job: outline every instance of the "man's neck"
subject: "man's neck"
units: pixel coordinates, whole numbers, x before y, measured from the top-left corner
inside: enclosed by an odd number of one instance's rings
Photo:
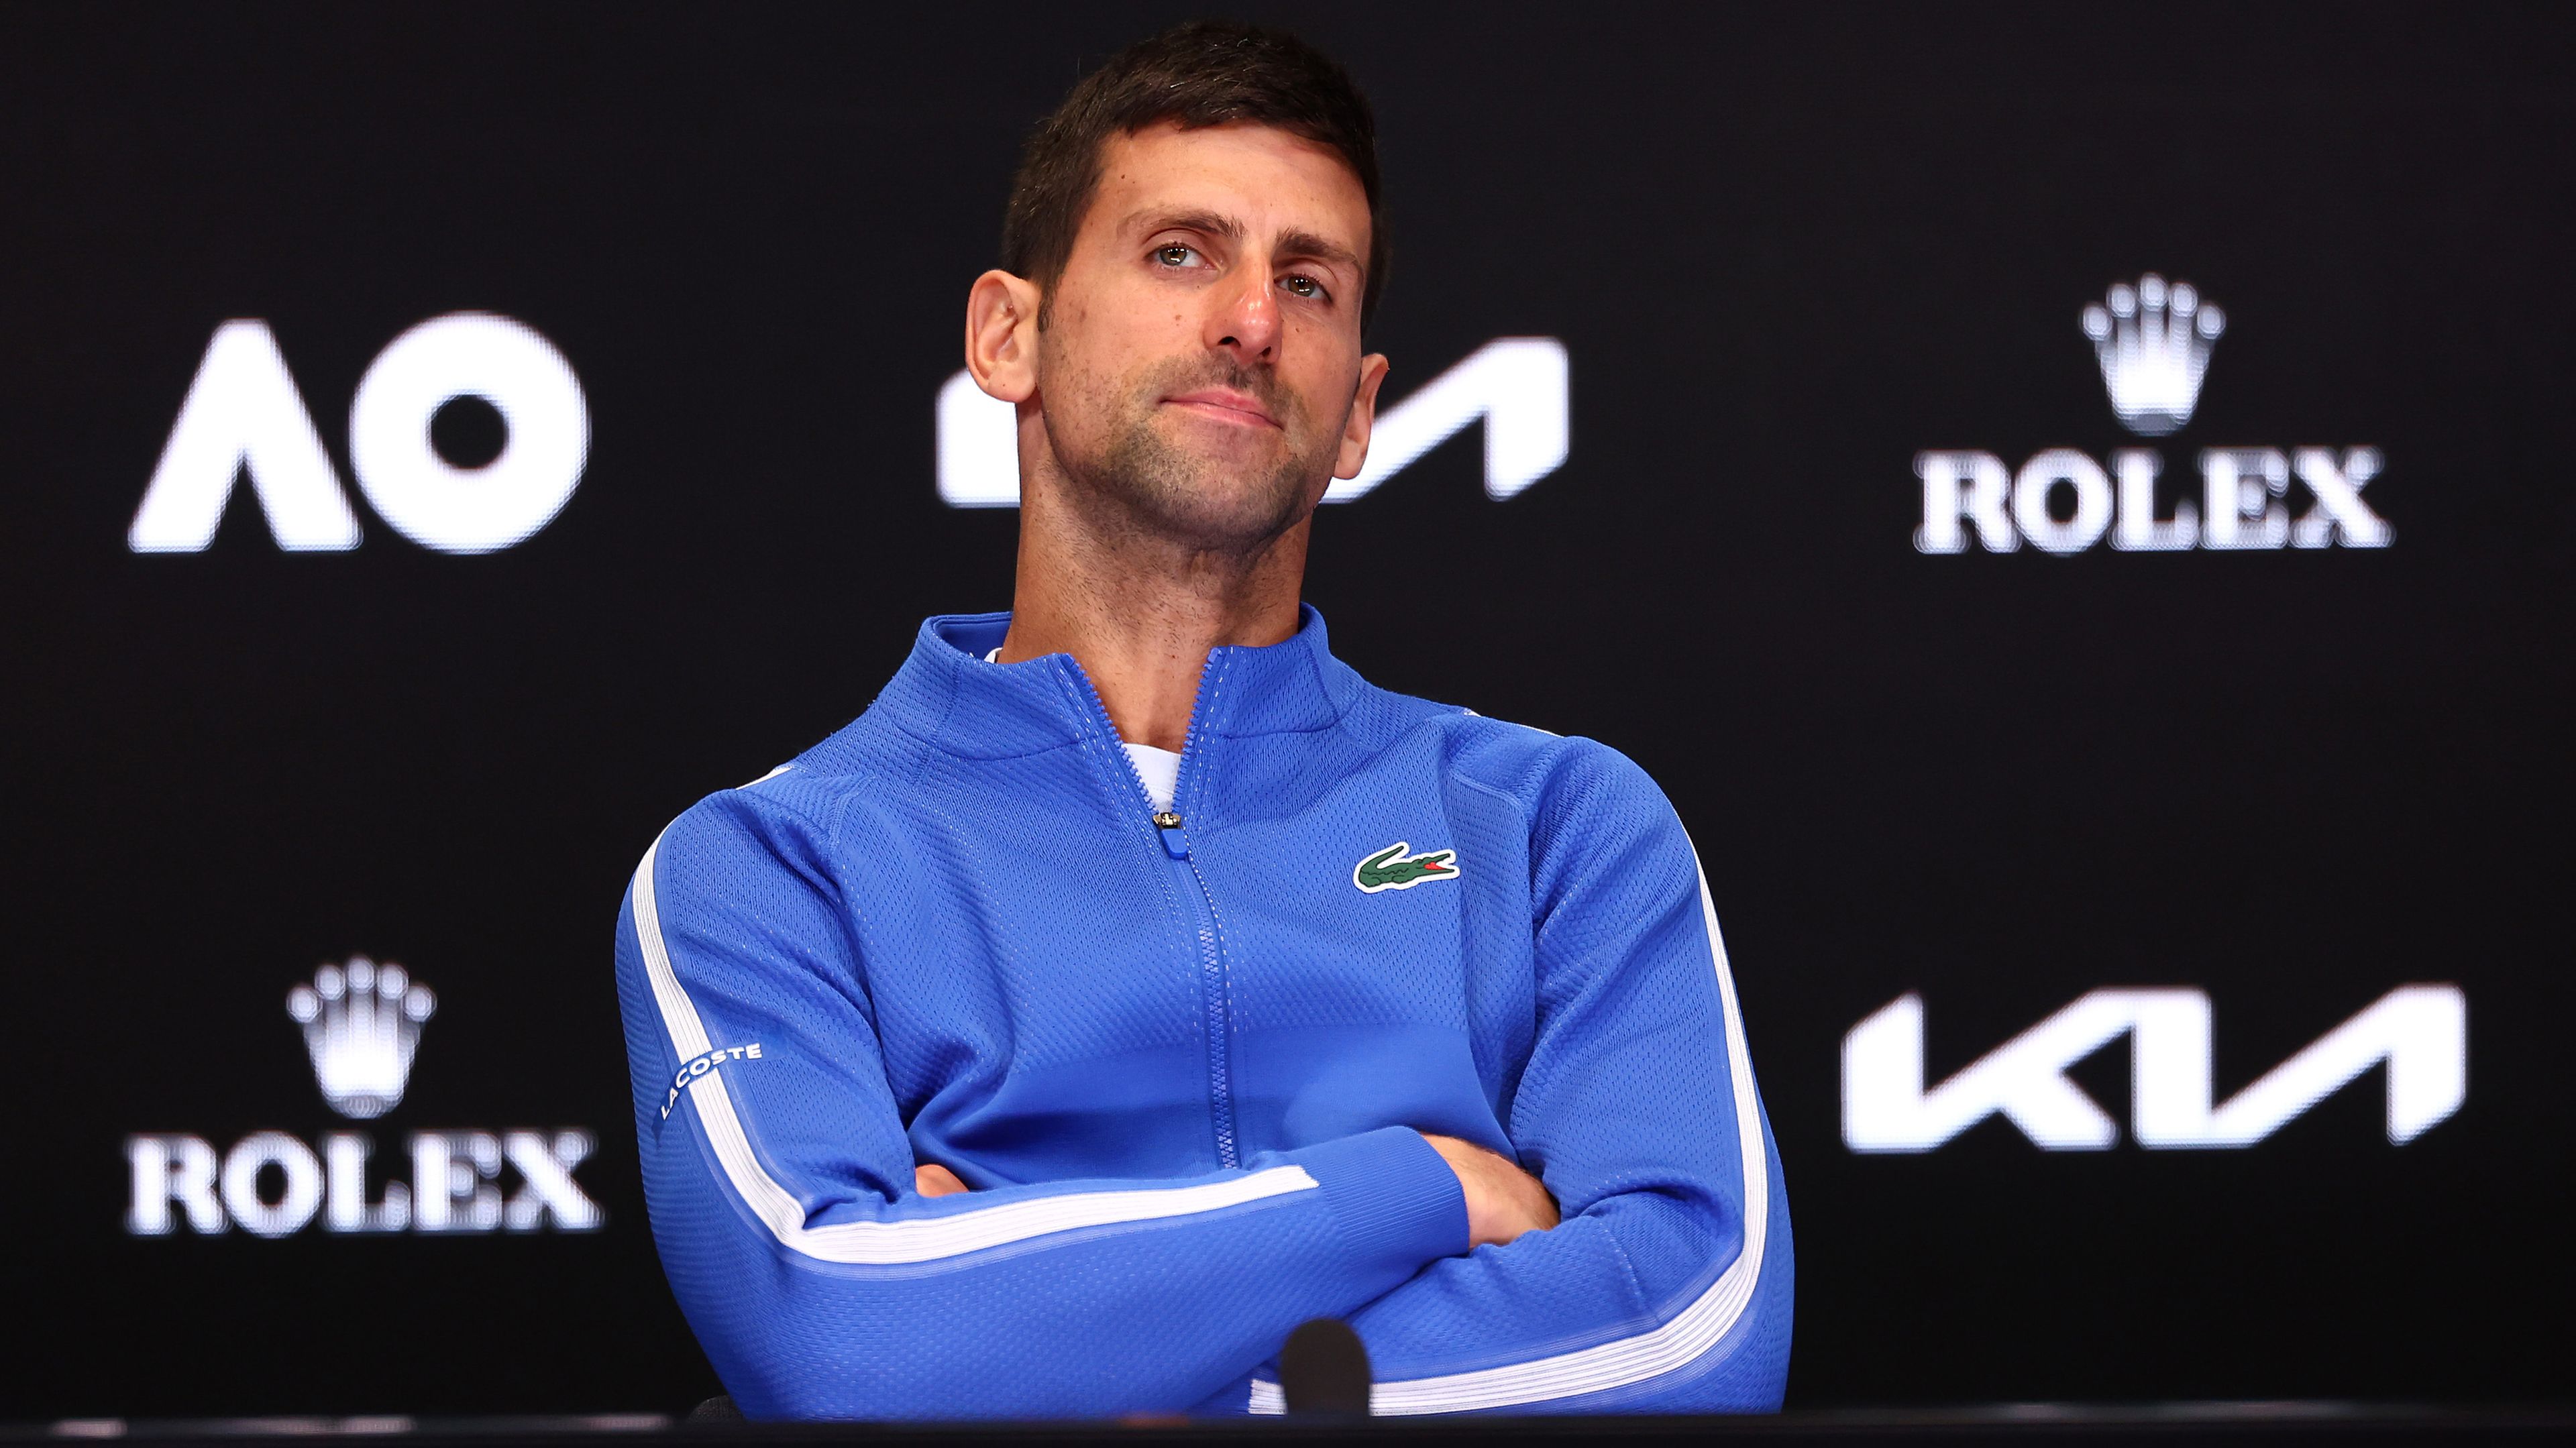
[[[1270,646],[1294,635],[1310,518],[1251,550],[1203,548],[1087,514],[1057,485],[1025,488],[1012,621],[999,656],[1007,664],[1058,652],[1071,654],[1089,677],[1122,740],[1179,752],[1184,746],[1204,661],[1215,646]]]

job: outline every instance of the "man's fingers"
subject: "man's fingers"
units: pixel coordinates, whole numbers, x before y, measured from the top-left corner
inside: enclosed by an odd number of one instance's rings
[[[1559,1223],[1558,1207],[1545,1185],[1503,1156],[1459,1139],[1426,1133],[1424,1139],[1438,1151],[1457,1175],[1466,1198],[1471,1239],[1474,1245],[1504,1245],[1528,1231],[1549,1229]]]
[[[969,1190],[955,1174],[943,1166],[931,1164],[916,1167],[915,1177],[917,1194],[924,1197],[938,1197],[965,1192]]]
[[[1532,1174],[1524,1172],[1519,1175],[1529,1194],[1533,1214],[1540,1230],[1558,1226],[1562,1218],[1558,1203],[1543,1181]]]

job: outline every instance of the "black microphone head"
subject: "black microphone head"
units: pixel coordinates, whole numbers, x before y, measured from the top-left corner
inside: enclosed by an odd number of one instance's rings
[[[1368,1416],[1373,1373],[1364,1344],[1347,1324],[1337,1319],[1319,1318],[1304,1323],[1291,1333],[1279,1355],[1280,1380],[1287,1413],[1294,1415]]]

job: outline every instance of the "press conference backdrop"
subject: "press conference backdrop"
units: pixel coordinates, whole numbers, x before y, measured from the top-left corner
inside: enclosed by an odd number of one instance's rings
[[[1380,107],[1397,264],[1372,342],[1395,359],[1377,459],[1321,513],[1309,589],[1343,653],[1376,682],[1624,749],[1664,784],[1707,862],[1795,1208],[1800,1282],[1793,1404],[2198,1396],[2538,1399],[2565,1393],[2569,1083],[2570,393],[2576,378],[2576,77],[2562,8],[1307,8],[1273,13],[1348,59]],[[0,1415],[675,1409],[715,1386],[660,1278],[641,1199],[609,962],[618,893],[656,829],[702,793],[754,778],[863,710],[926,614],[1006,607],[1016,514],[992,404],[954,385],[965,286],[987,264],[1017,139],[1088,63],[1184,13],[1169,6],[690,8],[18,6],[0,13],[0,630],[9,1020],[6,1257],[19,1338]]]

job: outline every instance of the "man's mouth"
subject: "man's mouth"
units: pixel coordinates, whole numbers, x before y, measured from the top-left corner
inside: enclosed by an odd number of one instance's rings
[[[1217,386],[1166,397],[1163,401],[1209,419],[1233,425],[1279,429],[1279,422],[1260,401],[1248,394]]]

